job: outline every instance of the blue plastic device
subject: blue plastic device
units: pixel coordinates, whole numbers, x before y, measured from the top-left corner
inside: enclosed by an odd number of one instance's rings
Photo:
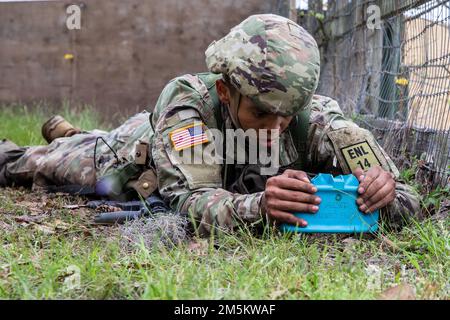
[[[359,211],[356,201],[358,195],[357,190],[359,182],[354,175],[341,175],[334,177],[330,174],[319,174],[310,181],[318,188],[316,195],[320,197],[322,201],[319,206],[319,210],[315,213],[293,213],[298,217],[308,221],[307,227],[297,227],[293,225],[283,224],[280,226],[281,230],[289,232],[316,233],[358,233],[375,232],[378,228],[379,210],[369,214],[364,214]]]

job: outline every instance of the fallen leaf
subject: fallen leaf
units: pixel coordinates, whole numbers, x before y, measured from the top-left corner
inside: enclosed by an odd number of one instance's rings
[[[63,281],[64,288],[67,290],[79,289],[81,280],[80,272],[80,268],[75,265],[71,265],[66,268],[66,269],[64,273],[60,275],[55,279],[58,281]]]
[[[206,255],[208,251],[209,244],[207,240],[203,239],[192,240],[188,245],[188,250],[192,252],[191,253],[199,255]]]
[[[351,237],[349,237],[344,239],[343,238],[342,243],[343,243],[347,246],[351,246],[360,242],[359,240]]]
[[[10,264],[6,264],[4,265],[0,265],[0,278],[6,278],[10,276],[11,272],[11,266]]]
[[[14,219],[16,222],[23,223],[37,223],[41,221],[44,217],[43,215],[38,216],[34,216],[22,215],[23,216],[18,216],[14,217]]]
[[[416,298],[415,288],[412,286],[406,283],[402,283],[402,284],[397,285],[386,290],[378,297],[378,299],[383,300],[415,300]]]
[[[84,205],[65,205],[63,206],[62,207],[62,208],[67,209],[77,209],[83,206]]]
[[[9,224],[3,221],[0,221],[0,230],[3,232],[9,232],[13,230],[13,227]]]
[[[43,211],[42,206],[41,208],[41,203],[37,202],[26,201],[22,201],[15,204],[18,206],[26,209],[30,214],[31,215],[38,215],[42,213]]]
[[[281,298],[287,293],[290,291],[287,289],[281,289],[279,290],[273,291],[270,295],[270,300],[275,300]]]
[[[34,229],[39,231],[45,234],[54,234],[55,232],[56,231],[52,228],[46,225],[38,224],[34,224]]]
[[[52,223],[48,224],[49,226],[54,228],[54,229],[63,231],[66,230],[70,228],[70,226],[69,224],[64,222],[59,219],[55,219]]]
[[[397,244],[396,244],[385,236],[381,234],[380,235],[382,242],[382,246],[386,246],[388,249],[394,253],[399,250],[399,248]]]
[[[430,284],[427,284],[424,290],[423,297],[425,299],[435,299],[438,291],[439,290],[439,286],[437,284],[433,283],[428,283]]]

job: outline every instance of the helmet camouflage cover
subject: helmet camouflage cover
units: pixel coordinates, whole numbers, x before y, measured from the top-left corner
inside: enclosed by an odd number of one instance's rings
[[[228,75],[233,86],[242,94],[250,98],[253,102],[264,110],[286,116],[296,114],[305,108],[310,102],[318,84],[320,69],[320,56],[317,44],[313,37],[304,29],[289,19],[274,14],[263,14],[259,15],[252,15],[238,25],[231,29],[230,33],[221,39],[211,43],[205,53],[207,66],[211,72]]]

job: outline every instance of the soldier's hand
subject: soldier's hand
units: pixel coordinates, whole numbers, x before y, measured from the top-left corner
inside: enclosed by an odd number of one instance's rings
[[[317,190],[317,188],[311,184],[306,173],[302,171],[292,170],[287,170],[281,175],[272,177],[267,180],[262,205],[270,221],[275,224],[282,223],[286,223],[305,227],[307,223],[305,220],[298,218],[291,213],[293,212],[305,212],[314,213],[318,211],[318,205],[322,202],[320,198],[314,195]]]
[[[360,210],[365,213],[370,213],[376,210],[384,207],[389,204],[395,199],[396,195],[395,189],[396,185],[393,174],[381,168],[380,166],[370,168],[366,173],[360,168],[356,169],[353,173],[358,179],[360,183],[358,190],[360,197],[356,200]]]

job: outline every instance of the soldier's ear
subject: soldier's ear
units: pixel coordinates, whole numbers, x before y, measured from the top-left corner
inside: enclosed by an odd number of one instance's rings
[[[226,84],[222,79],[218,79],[217,81],[216,79],[216,90],[218,94],[218,96],[221,102],[227,105],[231,104],[230,103],[231,98],[231,94],[230,90]]]

